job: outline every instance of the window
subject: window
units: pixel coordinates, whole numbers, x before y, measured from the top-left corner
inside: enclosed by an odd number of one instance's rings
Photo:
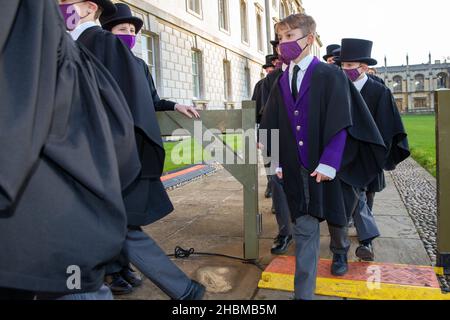
[[[420,74],[419,74],[415,76],[415,83],[416,91],[424,91],[424,75]]]
[[[194,99],[200,99],[202,94],[201,85],[202,84],[201,77],[201,52],[197,50],[192,50],[192,65],[193,87],[193,95]]]
[[[157,45],[158,41],[157,37],[151,34],[146,33],[142,33],[141,38],[141,45],[142,55],[143,59],[149,67],[150,71],[155,82],[157,78],[157,66],[156,68],[157,60]]]
[[[260,13],[257,13],[256,19],[257,23],[257,39],[258,51],[262,52],[263,50],[263,30],[262,21],[262,17]]]
[[[251,77],[250,70],[247,66],[245,69],[245,87],[247,98],[250,99],[252,95],[251,82]]]
[[[393,88],[395,93],[403,92],[403,80],[401,76],[395,76],[393,79]]]
[[[247,2],[245,0],[241,0],[240,5],[240,9],[241,29],[241,38],[242,42],[247,43],[249,43],[248,22]]]
[[[427,108],[427,99],[425,98],[414,98],[414,108],[422,109]]]
[[[219,10],[219,26],[221,30],[229,31],[229,17],[228,4],[228,0],[218,0]]]
[[[440,89],[447,88],[448,86],[447,81],[448,77],[446,73],[439,73],[437,79],[437,88]]]
[[[224,97],[225,101],[230,102],[232,99],[232,85],[231,80],[232,82],[231,75],[231,65],[230,61],[226,61],[226,59],[223,63],[224,75]]]
[[[202,16],[202,1],[200,0],[186,0],[187,2],[187,11],[194,14],[198,16]]]

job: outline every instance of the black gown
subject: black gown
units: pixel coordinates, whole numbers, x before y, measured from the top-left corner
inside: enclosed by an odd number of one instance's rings
[[[385,81],[381,78],[375,75],[369,74],[366,75],[373,80],[382,84],[385,85]]]
[[[261,100],[262,107],[261,112],[260,110],[261,115],[265,112],[265,107],[269,98],[271,91],[278,78],[282,75],[283,71],[281,68],[279,68],[267,75],[263,82],[263,84],[261,90],[261,96],[262,102]]]
[[[117,257],[122,248],[126,233],[126,215],[121,193],[127,182],[135,180],[140,170],[135,144],[132,117],[116,84],[109,74],[85,49],[79,48],[67,33],[55,0],[9,0],[2,3],[2,13],[6,17],[0,20],[0,144],[2,149],[0,156],[0,287],[39,292],[67,294],[97,291],[103,283],[105,265]],[[81,290],[70,290],[67,285],[71,265],[79,267],[81,272]],[[119,146],[123,147],[119,155],[116,150]],[[119,173],[119,168],[127,169]]]
[[[309,112],[308,125],[308,161],[310,174],[317,167],[324,148],[335,135],[343,129],[347,129],[348,135],[341,168],[333,181],[317,184],[315,178],[309,177],[309,189],[310,197],[309,205],[302,197],[302,178],[295,137],[289,124],[289,119],[279,85],[280,74],[272,87],[261,124],[261,129],[278,129],[280,141],[280,161],[283,165],[283,174],[284,186],[293,221],[303,215],[309,214],[316,217],[321,221],[326,220],[333,225],[342,226],[347,225],[347,219],[354,206],[356,199],[352,187],[365,187],[382,170],[386,151],[382,138],[370,113],[360,94],[341,70],[336,67],[321,63],[316,66],[312,76],[309,94],[310,109],[321,110],[317,112]]]
[[[265,79],[261,79],[261,80],[257,82],[254,88],[253,93],[251,100],[256,102],[256,122],[258,125],[261,121],[261,115],[262,117],[261,111],[263,106],[262,99],[262,88],[264,80]]]
[[[173,211],[173,206],[160,179],[163,171],[165,155],[160,129],[157,121],[154,97],[155,91],[151,89],[148,69],[144,68],[143,61],[135,57],[131,50],[115,35],[96,26],[84,31],[77,41],[83,45],[94,54],[112,75],[120,87],[127,101],[134,119],[137,145],[142,165],[142,171],[140,176],[124,193],[124,199],[128,217],[128,225],[133,226],[144,226],[154,222]]]
[[[394,170],[398,164],[410,156],[407,137],[400,115],[391,91],[385,86],[369,77],[366,83],[360,92],[368,107],[382,136],[388,151],[385,160],[384,169],[388,171]],[[384,172],[382,172],[368,185],[367,192],[381,192],[386,186]]]

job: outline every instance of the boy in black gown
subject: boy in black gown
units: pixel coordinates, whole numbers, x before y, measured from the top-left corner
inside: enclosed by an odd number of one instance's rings
[[[2,99],[0,111],[0,144],[2,148],[0,155],[0,259],[0,299],[31,299],[44,297],[54,299],[113,299],[109,290],[103,286],[105,265],[120,253],[126,234],[126,214],[121,191],[135,180],[141,170],[135,144],[133,120],[124,98],[115,82],[104,68],[89,52],[75,44],[67,33],[55,0],[9,0],[2,3],[2,13],[6,16],[0,20],[0,90]]]
[[[173,299],[182,300],[201,299],[205,292],[205,288],[197,282],[191,279],[170,260],[159,246],[147,234],[142,231],[142,227],[150,224],[166,216],[174,210],[173,206],[161,181],[165,158],[165,152],[156,115],[154,96],[143,61],[136,58],[124,41],[110,32],[103,29],[95,23],[96,19],[112,16],[117,12],[115,5],[109,0],[76,1],[72,0],[59,0],[61,5],[69,5],[79,16],[71,33],[72,38],[85,47],[106,67],[118,84],[127,101],[134,120],[136,140],[142,166],[141,174],[124,193],[124,199],[128,220],[128,232],[124,247],[124,253],[127,259],[148,277]]]
[[[278,130],[280,139],[279,150],[279,166],[282,171],[284,186],[292,218],[296,248],[295,299],[309,300],[314,298],[320,243],[320,222],[325,220],[336,226],[346,226],[348,222],[347,213],[355,203],[352,187],[364,186],[375,177],[382,168],[385,152],[385,146],[367,107],[360,96],[342,71],[335,67],[322,63],[311,55],[311,46],[315,43],[316,31],[316,24],[313,18],[304,14],[295,14],[284,19],[275,26],[280,42],[281,55],[289,67],[275,80],[262,118],[261,129]],[[270,155],[273,146],[267,145],[268,150]]]

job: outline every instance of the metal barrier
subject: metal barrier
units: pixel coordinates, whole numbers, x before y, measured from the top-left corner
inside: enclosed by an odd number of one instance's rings
[[[436,93],[437,108],[436,117],[436,133],[437,161],[437,180],[438,222],[438,233],[437,237],[438,245],[438,258],[437,260],[438,266],[443,267],[446,274],[450,274],[450,90],[438,90]]]
[[[244,221],[244,259],[251,260],[255,260],[259,258],[259,242],[258,237],[261,230],[261,219],[258,208],[258,163],[250,163],[250,153],[256,154],[256,136],[249,136],[248,144],[245,149],[243,155],[240,155],[230,148],[219,135],[213,134],[214,138],[223,142],[223,150],[234,155],[234,159],[233,164],[222,164],[225,169],[237,179],[243,186],[243,195],[244,205],[243,209]],[[214,110],[200,111],[202,136],[208,129],[218,129],[222,134],[226,134],[228,130],[237,130],[241,129],[245,131],[256,128],[256,104],[252,101],[243,101],[241,110]],[[161,130],[162,136],[173,136],[175,131],[183,129],[193,137],[195,132],[195,122],[176,112],[161,112],[157,114]],[[202,140],[201,142],[203,149],[211,142]]]

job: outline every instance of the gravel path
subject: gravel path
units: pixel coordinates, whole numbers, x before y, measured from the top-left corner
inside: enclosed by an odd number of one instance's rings
[[[435,179],[416,162],[412,159],[408,159],[400,164],[395,171],[390,172],[396,187],[417,229],[426,250],[433,264],[436,264],[437,245],[436,241],[437,231],[437,204],[436,197],[437,193]],[[450,277],[439,277],[443,290],[450,292]]]

